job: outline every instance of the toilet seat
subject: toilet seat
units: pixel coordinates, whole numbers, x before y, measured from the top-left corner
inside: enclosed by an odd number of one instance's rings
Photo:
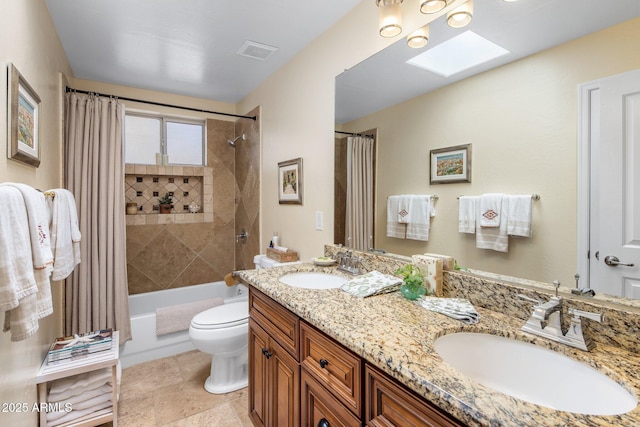
[[[194,316],[191,322],[191,327],[199,329],[219,329],[228,328],[246,323],[249,316],[248,302],[245,300],[217,306],[206,310]]]

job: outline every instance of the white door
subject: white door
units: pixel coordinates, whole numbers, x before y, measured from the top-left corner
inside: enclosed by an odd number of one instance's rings
[[[640,69],[601,80],[592,105],[592,119],[601,119],[592,121],[591,165],[592,169],[591,202],[590,274],[590,287],[598,292],[630,298],[640,299]]]

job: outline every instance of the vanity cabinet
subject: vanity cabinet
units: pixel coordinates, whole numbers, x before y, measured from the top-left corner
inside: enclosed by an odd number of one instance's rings
[[[356,417],[351,411],[330,393],[303,368],[301,376],[302,382],[301,391],[302,395],[301,400],[301,409],[302,425],[310,427],[344,427],[361,426],[362,422],[360,418]]]
[[[415,427],[460,427],[464,425],[397,382],[385,373],[367,364],[365,369],[366,397],[366,425],[373,427],[388,427],[392,426]]]
[[[297,317],[267,297],[252,290],[249,297],[249,416],[255,426],[274,427],[298,427],[300,423],[300,372],[298,350],[299,321]]]

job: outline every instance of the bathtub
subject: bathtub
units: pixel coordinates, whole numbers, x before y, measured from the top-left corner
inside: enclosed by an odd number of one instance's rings
[[[161,336],[156,336],[156,308],[164,307],[219,297],[224,298],[225,303],[244,299],[248,299],[248,288],[240,283],[230,287],[221,281],[192,286],[139,294],[129,296],[132,335],[133,339],[120,346],[120,361],[123,368],[148,361],[170,356],[195,349],[189,338],[188,330],[173,333]]]

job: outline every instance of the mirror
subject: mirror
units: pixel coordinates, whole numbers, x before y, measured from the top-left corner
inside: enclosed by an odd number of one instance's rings
[[[493,0],[476,3],[472,24],[463,29],[451,30],[441,18],[431,24],[429,45],[422,49],[409,49],[403,39],[336,77],[336,130],[354,132],[377,129],[377,166],[375,224],[375,247],[403,255],[428,252],[453,255],[463,267],[549,283],[558,278],[566,287],[573,287],[577,268],[577,177],[579,90],[581,84],[640,67],[640,59],[632,52],[640,34],[640,3],[636,0],[623,0],[604,8],[597,0],[559,0],[506,2]],[[509,238],[509,250],[505,253],[476,248],[474,235],[457,232],[458,196],[491,193],[540,194],[540,200],[533,203],[532,238]],[[467,29],[513,52],[470,69],[445,77],[405,64],[409,58],[440,45]],[[429,242],[386,237],[386,199],[393,194],[437,194],[436,215],[432,220]],[[470,183],[430,184],[429,162],[430,150],[472,143],[472,175]]]

